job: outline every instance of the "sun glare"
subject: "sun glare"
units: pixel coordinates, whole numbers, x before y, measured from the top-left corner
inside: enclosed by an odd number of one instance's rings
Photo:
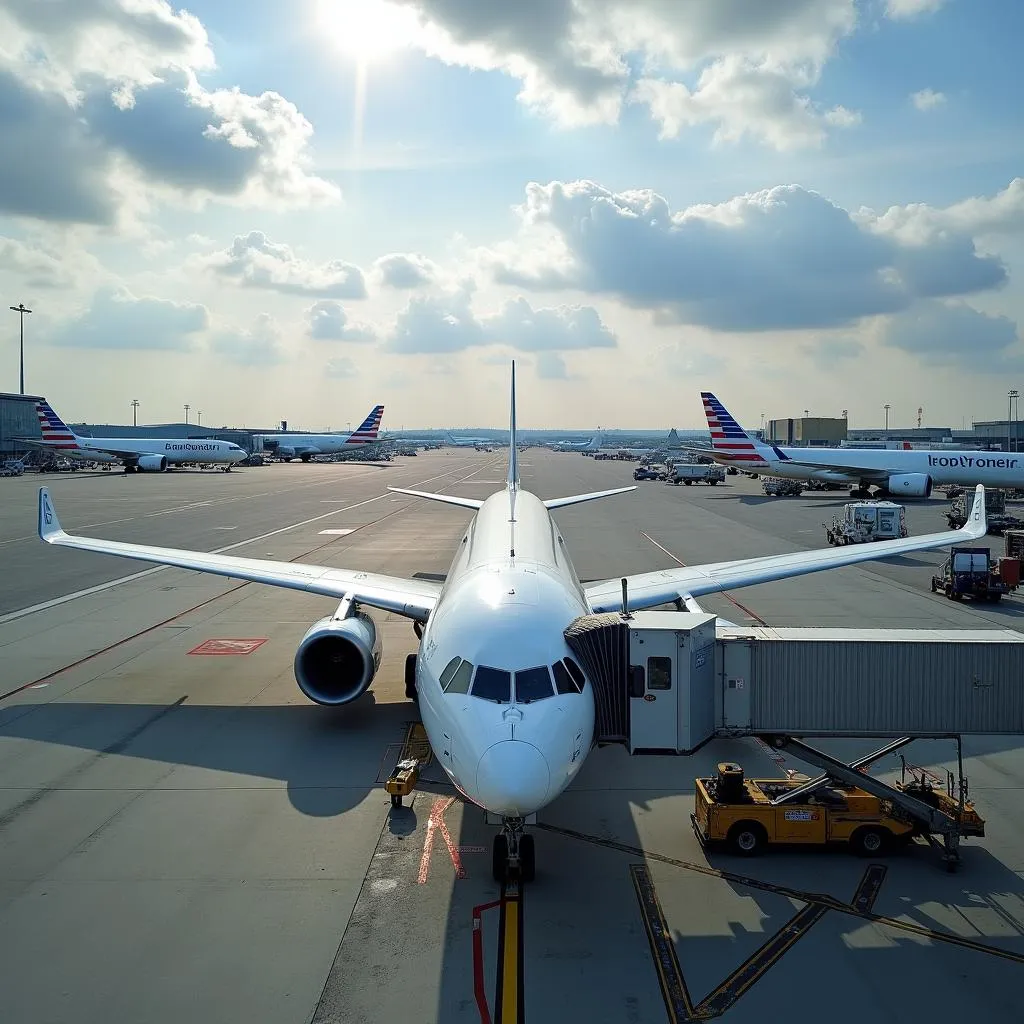
[[[419,26],[415,12],[408,7],[381,0],[321,0],[319,21],[334,44],[344,53],[364,65],[381,59],[412,44]]]

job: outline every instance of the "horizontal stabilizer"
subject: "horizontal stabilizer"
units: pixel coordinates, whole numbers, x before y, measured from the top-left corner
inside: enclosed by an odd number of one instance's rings
[[[483,500],[446,494],[441,494],[393,487],[389,487],[388,490],[399,493],[475,510],[481,509]]]
[[[546,509],[552,510],[598,499],[635,490],[637,486],[633,485],[627,487],[588,493],[569,496],[561,498],[545,500],[543,503]]]

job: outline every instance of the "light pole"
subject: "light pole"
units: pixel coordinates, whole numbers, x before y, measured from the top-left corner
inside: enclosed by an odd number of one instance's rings
[[[885,415],[885,429],[887,435],[889,426],[889,412],[891,407],[888,403],[884,405]]]
[[[1011,423],[1013,416],[1013,403],[1016,398],[1018,401],[1018,411],[1019,409],[1019,392],[1015,389],[1008,390],[1008,410],[1007,433],[1007,451],[1012,451],[1010,442],[1011,436]],[[1014,431],[1014,448],[1016,448],[1016,431]]]
[[[201,420],[202,412],[198,410],[197,415],[197,426],[201,426]]]
[[[188,425],[188,414],[190,407],[188,403],[184,404],[185,420],[185,424]]]
[[[33,313],[22,302],[17,306],[9,306],[11,310],[19,313],[20,319],[20,394],[24,395],[24,315]]]
[[[133,410],[133,427],[137,427],[137,409],[140,403],[139,403],[138,399],[133,399],[131,403]]]

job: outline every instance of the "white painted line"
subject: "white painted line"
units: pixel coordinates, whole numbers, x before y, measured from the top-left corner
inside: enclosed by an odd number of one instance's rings
[[[235,526],[220,526],[214,527],[214,529],[224,531],[228,531],[238,529],[237,525]]]
[[[319,531],[319,535],[346,535],[354,531],[351,529],[328,529]]]
[[[42,611],[57,607],[81,597],[93,595],[174,567],[168,566],[158,566],[54,599],[0,616],[0,625]],[[275,536],[294,529],[320,521],[338,513],[361,507],[387,496],[382,494],[352,505],[337,508],[321,515],[292,524],[249,539],[216,549],[208,553],[221,554]]]
[[[200,507],[210,505],[211,501],[202,501],[167,509],[159,510],[146,514],[147,517],[157,516],[191,509]]]

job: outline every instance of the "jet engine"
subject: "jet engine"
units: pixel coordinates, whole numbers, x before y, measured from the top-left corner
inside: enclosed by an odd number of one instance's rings
[[[342,705],[355,700],[367,690],[380,664],[381,648],[374,621],[366,614],[355,612],[341,617],[337,615],[319,620],[307,631],[299,645],[294,660],[294,673],[300,689],[310,700],[323,705]]]
[[[910,473],[890,476],[887,483],[887,489],[891,495],[901,495],[909,497],[921,497],[926,498],[930,496],[932,489],[932,480],[929,475],[920,473]]]
[[[167,460],[164,456],[158,455],[144,455],[139,457],[136,464],[138,471],[147,472],[162,472],[167,470]]]

